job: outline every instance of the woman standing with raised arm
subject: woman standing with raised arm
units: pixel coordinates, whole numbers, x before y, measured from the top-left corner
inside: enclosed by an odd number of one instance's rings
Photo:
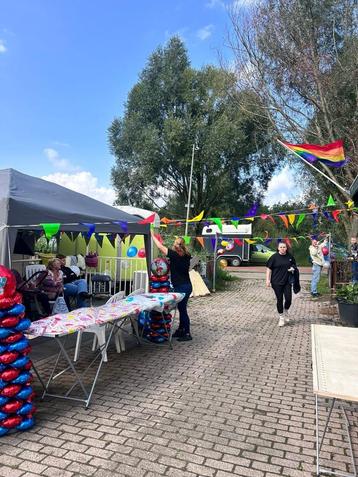
[[[189,272],[191,256],[185,245],[183,238],[179,237],[174,241],[173,248],[170,249],[163,245],[155,236],[152,229],[152,238],[155,244],[162,253],[170,259],[170,263],[171,281],[175,292],[184,293],[185,295],[184,299],[178,303],[179,317],[179,327],[172,336],[179,339],[177,341],[189,341],[193,339],[190,332],[190,321],[187,310],[187,304],[192,291],[192,287],[189,275]]]

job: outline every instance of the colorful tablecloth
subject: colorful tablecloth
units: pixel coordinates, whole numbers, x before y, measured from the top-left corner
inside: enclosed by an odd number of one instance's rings
[[[73,333],[87,328],[94,325],[100,325],[133,315],[137,315],[142,311],[172,309],[184,298],[184,294],[178,293],[157,293],[155,294],[148,294],[136,295],[114,303],[107,304],[97,307],[92,307],[82,308],[63,314],[58,314],[33,322],[26,333],[32,337],[46,336],[51,337],[65,335]]]

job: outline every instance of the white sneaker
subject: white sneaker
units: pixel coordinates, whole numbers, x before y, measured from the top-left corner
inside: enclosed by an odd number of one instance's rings
[[[288,310],[284,310],[284,323],[287,324],[290,322],[290,319]]]
[[[279,314],[279,321],[278,325],[279,327],[283,327],[285,324],[285,320],[283,314]]]

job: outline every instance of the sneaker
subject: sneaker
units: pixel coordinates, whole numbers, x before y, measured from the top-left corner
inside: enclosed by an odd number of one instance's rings
[[[184,333],[184,330],[179,328],[173,333],[172,338],[179,338],[183,337]]]
[[[279,327],[283,327],[285,324],[285,322],[283,314],[279,314],[279,321],[278,325]]]
[[[318,293],[311,293],[311,296],[314,298],[316,298],[320,296]]]
[[[192,335],[191,337],[190,333],[188,333],[184,334],[181,338],[180,336],[178,339],[179,342],[190,341],[192,340]]]
[[[288,310],[284,310],[284,323],[287,324],[290,322],[290,318],[289,315]]]

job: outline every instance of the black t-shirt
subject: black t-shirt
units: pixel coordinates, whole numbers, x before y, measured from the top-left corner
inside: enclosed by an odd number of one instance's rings
[[[288,253],[282,255],[277,252],[270,257],[266,264],[266,267],[272,270],[271,280],[271,284],[276,285],[284,285],[288,282],[289,274],[288,269],[292,267],[292,266],[296,267],[296,263],[294,257]]]
[[[174,287],[185,284],[190,283],[189,271],[190,265],[191,255],[185,255],[181,256],[175,251],[169,248],[167,255],[170,260],[171,281]]]
[[[78,279],[77,275],[75,274],[71,268],[65,266],[61,266],[61,270],[63,273],[63,278],[64,284],[73,282],[74,281]]]

